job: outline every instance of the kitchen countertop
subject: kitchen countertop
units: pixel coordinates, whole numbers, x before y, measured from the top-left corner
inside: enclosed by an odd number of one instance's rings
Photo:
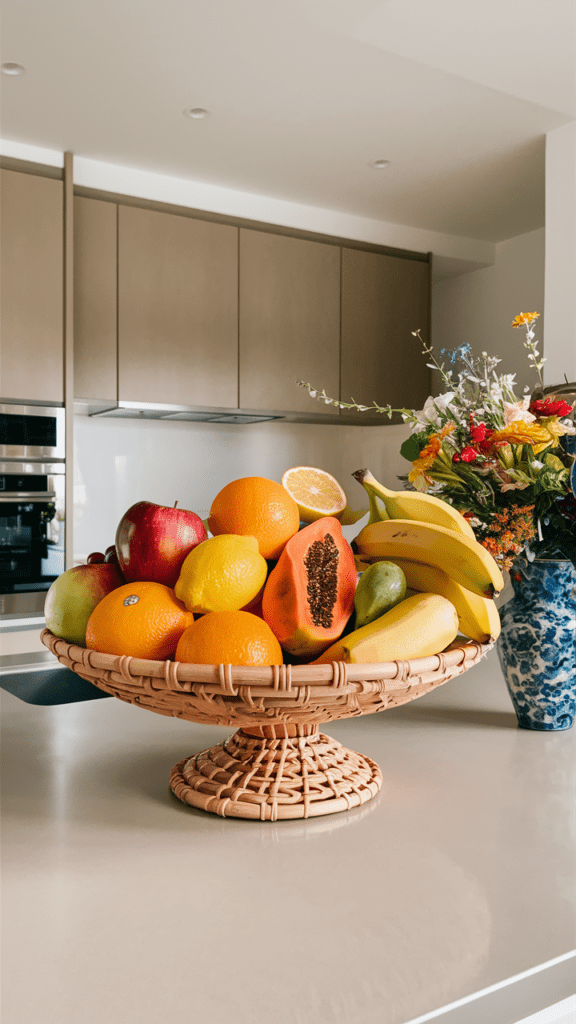
[[[113,698],[37,707],[1,690],[3,733],[3,995],[5,1024],[183,1024],[204,1020],[221,1024],[405,1024],[433,1019],[440,1024],[510,1024],[568,997],[574,990],[575,861],[574,857],[575,731],[542,733],[519,730],[494,650],[478,666],[412,703],[375,715],[329,723],[323,731],[378,761],[385,777],[382,791],[369,803],[345,813],[305,821],[257,822],[220,818],[181,804],[168,789],[168,774],[174,763],[221,740],[234,730],[192,724],[137,709]]]

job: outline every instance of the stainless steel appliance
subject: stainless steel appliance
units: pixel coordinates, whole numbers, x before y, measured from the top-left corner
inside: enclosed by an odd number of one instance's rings
[[[65,461],[65,409],[60,406],[48,406],[33,404],[22,404],[10,403],[0,399],[0,460],[37,461]]]
[[[64,571],[65,476],[64,441],[64,408],[14,404],[2,402],[0,406],[0,613],[10,615],[42,612],[47,591],[54,579]]]

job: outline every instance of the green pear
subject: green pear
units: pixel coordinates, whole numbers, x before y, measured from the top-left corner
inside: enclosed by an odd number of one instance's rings
[[[392,562],[384,561],[378,561],[369,566],[362,574],[356,589],[354,601],[356,617],[355,622],[356,629],[368,624],[381,616],[405,598],[407,586],[405,576],[402,570]]]

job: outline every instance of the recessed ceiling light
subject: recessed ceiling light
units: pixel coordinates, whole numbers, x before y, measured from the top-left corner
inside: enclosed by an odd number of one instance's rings
[[[201,119],[205,118],[209,115],[209,111],[203,108],[197,107],[183,111],[184,115],[192,119]]]
[[[372,164],[368,165],[376,169],[383,169],[387,168],[390,164],[389,160],[382,159],[378,159],[370,163]]]
[[[23,65],[15,62],[5,62],[1,65],[3,74],[15,76],[25,73],[25,69]]]

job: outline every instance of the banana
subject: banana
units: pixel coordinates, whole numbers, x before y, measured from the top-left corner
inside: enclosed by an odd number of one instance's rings
[[[493,600],[475,594],[459,585],[444,571],[434,566],[415,562],[389,555],[386,560],[396,564],[404,573],[408,587],[414,591],[439,594],[451,602],[457,610],[460,633],[480,643],[495,642],[500,633],[501,627],[499,613]]]
[[[354,552],[362,562],[369,562],[397,557],[434,566],[444,571],[462,587],[486,598],[492,598],[504,588],[504,581],[499,568],[490,553],[475,540],[444,527],[414,520],[392,519],[366,525],[351,544]]]
[[[385,506],[386,515],[381,515],[375,500],[370,500],[370,523],[385,519],[410,519],[445,527],[470,538],[475,539],[474,531],[462,514],[448,503],[432,495],[414,491],[393,491],[386,488],[375,479],[369,470],[361,469],[352,474],[364,487],[371,499],[379,498]]]
[[[458,632],[458,618],[455,607],[444,596],[428,593],[418,593],[400,603],[377,619],[341,638],[311,664],[321,664],[340,660],[350,663],[371,663],[418,658],[440,653],[454,640]]]

